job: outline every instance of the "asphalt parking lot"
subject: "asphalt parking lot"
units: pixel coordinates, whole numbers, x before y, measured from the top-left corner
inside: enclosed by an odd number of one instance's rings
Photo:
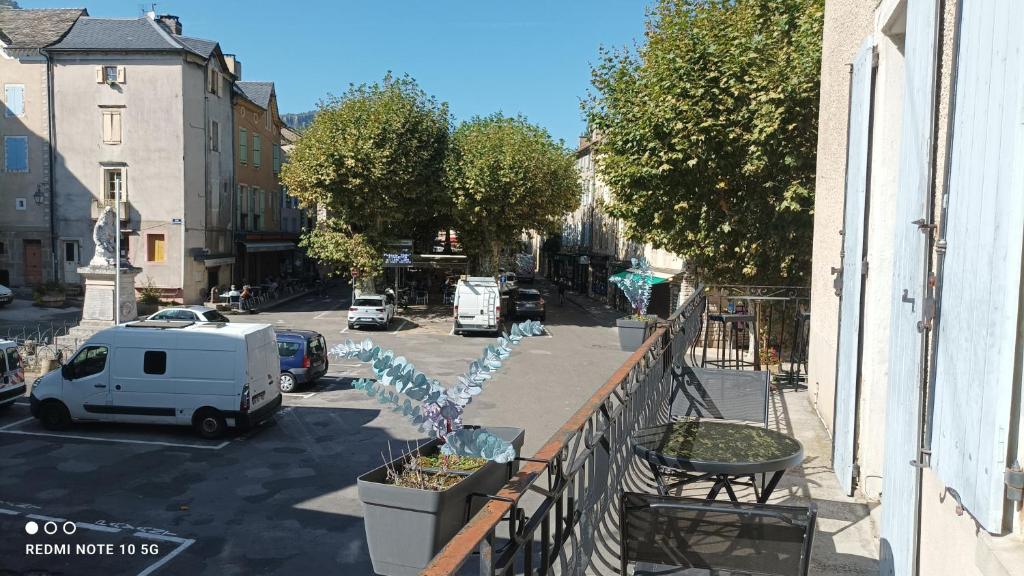
[[[164,574],[233,575],[298,573],[371,574],[355,481],[360,475],[417,440],[417,434],[405,421],[350,385],[353,378],[372,374],[356,362],[333,361],[326,377],[285,397],[283,410],[261,427],[212,441],[200,439],[187,428],[113,425],[77,425],[65,432],[48,432],[31,418],[25,400],[0,413],[0,574]],[[565,305],[548,309],[549,335],[520,343],[502,371],[468,409],[466,422],[527,428],[525,453],[532,454],[628,356],[616,348],[613,317]],[[483,337],[458,337],[450,334],[451,322],[443,307],[408,311],[387,330],[347,331],[345,319],[346,295],[331,295],[302,298],[270,312],[231,319],[321,331],[329,345],[367,337],[406,356],[427,374],[448,384],[490,340]],[[39,525],[35,535],[25,532],[29,521]],[[73,534],[63,533],[67,522],[76,527]]]

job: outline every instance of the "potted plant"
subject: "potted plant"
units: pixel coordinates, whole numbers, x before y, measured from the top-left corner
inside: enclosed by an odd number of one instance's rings
[[[485,348],[481,357],[471,362],[467,372],[457,377],[456,383],[448,388],[429,378],[403,357],[377,347],[368,339],[359,344],[348,341],[331,349],[331,356],[341,359],[355,359],[372,365],[377,380],[358,379],[352,385],[405,417],[420,431],[433,436],[432,440],[358,477],[358,493],[364,509],[364,522],[369,550],[375,573],[389,575],[418,574],[486,500],[472,495],[495,494],[518,468],[515,462],[524,439],[524,430],[516,428],[487,428],[464,425],[462,418],[465,409],[523,338],[544,334],[544,328],[539,322],[527,321],[513,326],[512,330]]]
[[[65,289],[63,285],[55,281],[50,281],[33,289],[33,298],[35,305],[42,307],[62,307],[65,303]]]
[[[158,311],[160,303],[160,291],[153,283],[151,278],[147,278],[147,283],[140,291],[140,296],[137,303],[137,311],[140,316],[147,316]]]
[[[632,311],[631,315],[617,320],[617,324],[620,346],[623,351],[635,351],[642,345],[653,332],[657,321],[657,317],[646,313],[650,302],[653,278],[648,262],[643,258],[632,258],[632,270],[636,270],[625,277],[610,278],[620,288],[630,303]]]

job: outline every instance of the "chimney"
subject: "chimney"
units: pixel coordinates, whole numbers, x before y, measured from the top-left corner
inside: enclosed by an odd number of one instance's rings
[[[581,134],[579,137],[579,143],[578,150],[581,150],[587,147],[591,142],[588,134]]]
[[[235,81],[242,81],[242,66],[240,60],[238,60],[235,54],[224,54],[224,56],[227,66],[228,71],[235,76]]]
[[[182,27],[178,16],[167,14],[163,14],[158,16],[156,21],[168,32],[175,35],[182,35]]]

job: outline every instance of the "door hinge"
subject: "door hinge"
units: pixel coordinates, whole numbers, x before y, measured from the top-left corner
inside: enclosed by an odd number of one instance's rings
[[[922,312],[922,318],[918,323],[918,331],[921,332],[932,329],[936,311],[936,302],[935,293],[937,280],[935,274],[931,273],[928,278],[926,291],[924,297]]]
[[[1024,501],[1024,470],[1019,466],[1005,469],[1004,476],[1004,482],[1007,487],[1007,499],[1018,502]]]
[[[937,228],[935,224],[928,223],[925,219],[920,218],[910,223],[918,227],[919,231],[923,232]]]
[[[842,293],[843,275],[843,271],[842,267],[831,267],[831,274],[835,275],[833,282],[834,291],[836,296],[840,297]]]
[[[869,263],[867,259],[866,258],[862,260],[862,270],[861,272],[862,276],[866,277],[868,273],[869,267]]]

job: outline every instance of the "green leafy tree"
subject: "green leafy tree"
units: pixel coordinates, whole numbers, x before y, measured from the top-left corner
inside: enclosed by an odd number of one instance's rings
[[[605,51],[593,72],[593,91],[583,106],[598,142],[598,170],[615,196],[609,211],[626,222],[628,235],[680,254],[695,266],[705,282],[806,283],[810,264],[823,0],[662,0],[650,11],[645,43],[636,50]]]
[[[319,207],[326,217],[318,220],[317,228],[305,234],[301,243],[317,261],[349,269],[366,278],[380,273],[382,248],[391,240],[410,238],[422,245],[431,240],[450,220],[451,202],[443,184],[443,168],[451,124],[447,105],[429,96],[409,77],[396,78],[389,74],[379,83],[352,86],[344,94],[322,102],[315,118],[296,145],[282,171],[282,181],[304,206]]]
[[[483,271],[495,272],[503,248],[515,245],[524,229],[551,232],[558,230],[565,214],[575,209],[579,204],[581,189],[572,154],[562,145],[553,141],[545,130],[530,123],[523,117],[508,117],[497,114],[485,117],[476,117],[460,125],[452,135],[445,176],[453,199],[455,224],[467,252],[476,256]]]

